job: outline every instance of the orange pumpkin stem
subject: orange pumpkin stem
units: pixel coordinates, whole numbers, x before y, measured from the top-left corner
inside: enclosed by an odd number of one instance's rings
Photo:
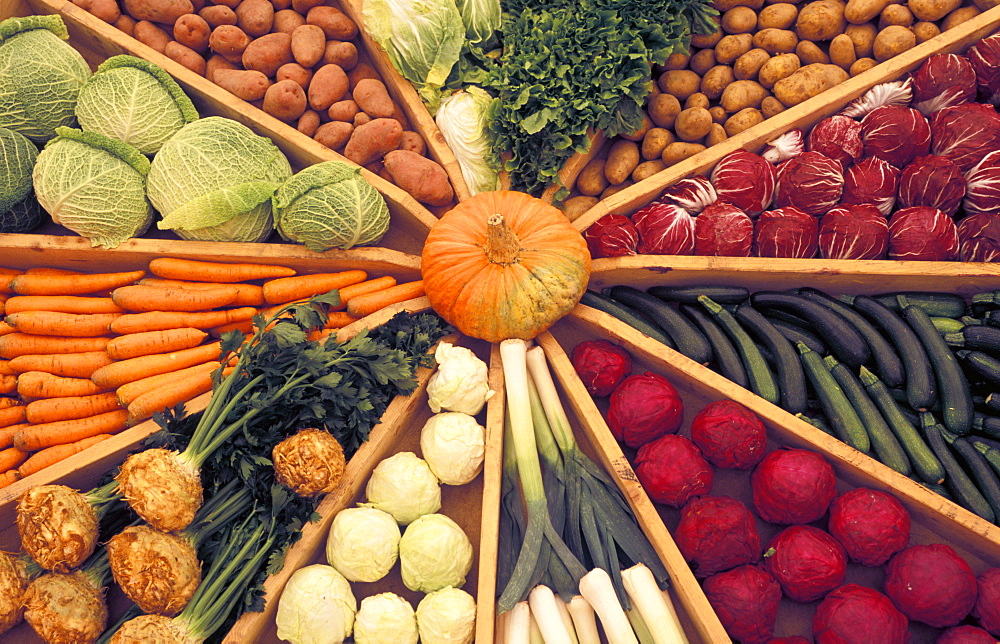
[[[510,265],[519,261],[520,245],[520,239],[505,222],[502,214],[497,213],[489,216],[487,220],[487,238],[484,248],[487,258],[492,263],[502,265]]]

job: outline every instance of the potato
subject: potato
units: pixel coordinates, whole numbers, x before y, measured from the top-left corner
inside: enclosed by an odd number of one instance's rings
[[[354,67],[349,70],[342,68],[347,73],[349,84],[349,90],[353,91],[359,81],[368,78],[381,80],[381,78],[373,66],[368,63],[360,60]]]
[[[710,101],[705,93],[697,92],[688,97],[689,98],[685,101],[684,108],[687,109],[697,107],[708,109],[710,105]]]
[[[291,8],[292,4],[291,0],[269,0],[273,6],[276,13],[283,10],[288,10]]]
[[[635,130],[631,132],[625,132],[619,133],[619,137],[631,141],[638,142],[642,140],[648,130],[654,127],[655,125],[645,111],[641,111],[642,119],[640,126]]]
[[[662,159],[665,165],[669,167],[706,149],[704,145],[697,143],[682,142],[678,141],[670,144],[665,148],[662,155]]]
[[[199,53],[188,47],[176,41],[170,41],[166,46],[163,53],[168,57],[197,74],[204,76],[206,72],[206,60]]]
[[[815,0],[802,7],[796,21],[796,32],[799,39],[815,41],[827,41],[844,31],[847,23],[844,15],[846,4],[838,0]]]
[[[851,24],[860,25],[871,22],[889,5],[900,0],[847,0],[844,12],[845,20]]]
[[[630,179],[635,182],[639,182],[665,169],[667,165],[659,158],[655,159],[649,160],[639,164],[633,171]]]
[[[690,40],[690,46],[697,48],[714,48],[723,37],[724,35],[721,26],[716,30],[709,34],[692,34]]]
[[[868,23],[861,25],[857,25],[851,24],[846,27],[845,32],[851,39],[854,47],[857,58],[868,57],[872,56],[874,41],[877,34],[878,30],[874,24]]]
[[[798,44],[799,38],[794,31],[769,28],[757,32],[753,38],[753,46],[764,50],[770,54],[793,53]]]
[[[757,27],[758,20],[756,11],[749,7],[741,6],[737,6],[725,12],[721,18],[721,27],[726,33],[731,34],[752,33]]]
[[[209,38],[212,29],[204,19],[196,14],[184,14],[173,24],[173,39],[200,54],[204,54],[208,50]]]
[[[359,111],[355,116],[353,120],[353,124],[357,127],[366,124],[373,119],[363,111]]]
[[[749,51],[737,59],[733,66],[733,73],[736,80],[752,80],[756,79],[760,68],[770,59],[770,55],[766,50],[759,48],[754,48]]]
[[[453,201],[454,193],[446,172],[440,164],[409,150],[393,150],[386,154],[383,160],[384,167],[392,177],[393,182],[420,202],[435,206],[445,206]]]
[[[313,74],[312,70],[304,67],[297,63],[288,63],[280,67],[276,72],[274,81],[279,82],[283,80],[292,80],[298,84],[304,89],[308,87]]]
[[[830,61],[828,54],[816,44],[810,41],[803,40],[798,43],[794,53],[799,59],[802,65],[818,63],[829,63]]]
[[[301,85],[289,78],[272,84],[265,93],[263,107],[264,111],[278,119],[287,122],[296,121],[306,110],[306,95]]]
[[[359,55],[357,47],[354,43],[347,41],[328,40],[326,46],[322,60],[324,64],[336,64],[342,68],[345,72],[353,70],[358,63]]]
[[[755,108],[745,108],[732,116],[727,120],[723,127],[728,137],[731,137],[753,126],[763,122],[764,117],[761,111]]]
[[[657,82],[660,89],[663,93],[673,95],[679,100],[685,100],[689,96],[697,91],[701,80],[697,74],[690,70],[670,70],[662,73]]]
[[[905,27],[896,25],[893,25],[881,30],[877,35],[873,44],[873,57],[880,62],[887,60],[898,54],[911,48],[916,45],[916,38],[912,31]]]
[[[599,201],[597,197],[582,195],[578,195],[565,200],[562,204],[562,209],[564,214],[571,222],[595,206]]]
[[[224,57],[231,62],[242,65],[242,56],[252,39],[236,25],[220,25],[213,30],[210,36],[209,45],[212,51]]]
[[[223,5],[213,5],[202,8],[197,14],[204,19],[211,29],[213,29],[221,25],[236,25],[237,21],[235,12],[231,9]]]
[[[720,13],[724,13],[738,6],[744,6],[755,10],[759,9],[763,4],[764,0],[714,0],[711,4],[713,8],[717,9]]]
[[[654,127],[648,131],[642,141],[640,149],[641,157],[645,160],[650,160],[660,158],[663,148],[670,143],[674,141],[674,136],[672,132],[664,128]]]
[[[115,0],[73,0],[73,3],[101,20],[110,24],[114,24],[122,14],[120,8]]]
[[[731,34],[723,37],[715,47],[715,55],[718,63],[727,65],[732,63],[741,56],[747,52],[753,47],[754,38],[751,34],[745,33],[740,34]]]
[[[308,10],[305,21],[309,24],[320,26],[326,34],[327,39],[345,41],[354,38],[358,35],[358,28],[351,18],[335,7],[325,6],[317,6]]]
[[[890,25],[900,25],[908,28],[912,26],[914,22],[914,17],[910,10],[905,6],[900,4],[891,4],[884,9],[880,16],[878,27],[880,29]]]
[[[114,21],[113,26],[127,35],[134,37],[134,30],[137,23],[135,20],[126,14],[120,14],[118,19]]]
[[[789,76],[801,67],[801,63],[797,55],[793,53],[776,55],[768,61],[761,69],[758,75],[758,82],[763,88],[770,89],[780,80]],[[741,107],[759,107],[759,100],[756,105],[745,105]],[[729,110],[731,113],[740,110]]]
[[[235,9],[239,4],[241,0],[214,0],[214,3],[218,5],[222,5],[227,7],[231,9]]]
[[[340,121],[330,121],[319,126],[312,138],[318,142],[334,150],[339,150],[345,146],[352,136],[355,129],[353,124]]]
[[[374,118],[391,117],[394,110],[392,101],[384,84],[378,80],[365,78],[359,81],[352,93],[353,98],[361,110]]]
[[[300,132],[311,138],[314,136],[321,123],[321,119],[318,113],[312,110],[305,110],[296,123],[296,129]]]
[[[235,9],[237,20],[237,25],[246,33],[253,38],[257,38],[271,32],[274,19],[274,6],[267,0],[243,0]]]
[[[262,72],[251,70],[229,69],[219,68],[214,71],[212,80],[220,87],[240,98],[247,101],[262,99],[272,82]]]
[[[982,11],[986,11],[1000,4],[1000,0],[973,0],[973,4]]]
[[[607,159],[600,157],[596,157],[588,161],[577,177],[575,186],[577,191],[586,196],[599,196],[609,184],[604,172],[604,167]]]
[[[319,111],[327,110],[334,103],[344,98],[348,91],[348,79],[346,73],[338,65],[328,64],[320,67],[314,74],[307,93],[309,105],[312,109]]]
[[[829,64],[811,64],[802,67],[791,75],[777,82],[773,88],[773,95],[787,107],[796,105],[844,81],[849,77],[846,71],[835,65]]]
[[[735,81],[734,72],[732,68],[726,65],[718,65],[707,71],[701,81],[700,88],[700,92],[706,95],[711,100],[716,100],[721,96],[726,87]]]
[[[829,49],[829,55],[831,63],[835,64],[848,71],[857,58],[855,51],[853,42],[849,36],[845,34],[840,34],[831,41]]]
[[[954,10],[946,16],[939,26],[942,31],[950,29],[982,13],[976,6],[965,6]]]
[[[387,152],[397,149],[402,139],[403,128],[397,120],[386,118],[377,118],[356,127],[344,150],[344,156],[359,165],[363,165],[382,158]]]
[[[678,115],[674,128],[675,133],[678,139],[682,141],[692,142],[701,140],[709,131],[713,122],[712,117],[706,108],[700,107],[694,107],[681,111]]]
[[[275,12],[272,28],[272,31],[289,33],[290,34],[298,27],[305,24],[305,17],[293,10],[289,9],[283,9]]]
[[[216,72],[221,69],[230,70],[242,70],[240,67],[218,54],[212,54],[207,60],[205,77],[214,83],[218,84],[215,78]]]
[[[635,142],[619,139],[611,144],[604,167],[604,174],[609,183],[617,185],[626,180],[638,164],[640,157],[639,147]],[[677,120],[680,121],[680,115]]]
[[[934,22],[921,21],[914,24],[911,28],[916,38],[917,45],[935,37],[941,33],[940,29]]]
[[[617,185],[609,185],[600,195],[600,200],[606,199],[634,184],[631,180],[627,180]]]
[[[356,102],[351,99],[337,101],[330,105],[327,112],[329,119],[334,120],[348,122],[352,122],[360,110]]]
[[[688,53],[675,52],[668,56],[667,60],[660,67],[661,71],[666,70],[674,70],[687,69],[691,57]]]
[[[714,49],[701,49],[691,57],[688,65],[690,69],[699,75],[703,75],[716,64],[715,52]]]
[[[786,109],[784,105],[779,100],[773,96],[768,96],[762,101],[761,108],[762,115],[766,119],[778,114]]]
[[[756,81],[748,80],[733,81],[734,82],[727,86],[720,99],[720,104],[728,113],[733,114],[747,107],[759,107],[762,100],[768,93],[762,85]],[[766,69],[768,64],[761,70]]]
[[[192,5],[195,13],[201,10],[206,5],[206,0],[192,0]]]
[[[303,15],[307,14],[308,11],[317,6],[325,4],[325,0],[292,0],[291,4],[291,8],[297,12]]]
[[[243,53],[242,60],[244,68],[261,71],[271,78],[276,74],[278,68],[287,63],[294,62],[291,49],[291,35],[281,32],[274,32],[253,40],[247,46]]]
[[[936,21],[943,18],[956,9],[962,6],[962,0],[908,0],[907,5],[912,13],[918,20],[927,21]]]
[[[866,57],[857,59],[851,66],[848,73],[853,77],[870,69],[879,63],[872,58]]]
[[[728,136],[723,125],[714,122],[709,132],[704,139],[704,145],[710,147],[719,144],[726,140]]]
[[[785,2],[779,2],[766,6],[761,10],[757,20],[757,25],[758,29],[772,28],[779,29],[788,29],[794,25],[798,14],[798,6]]]
[[[709,113],[712,115],[713,123],[720,124],[724,123],[729,116],[725,109],[721,105],[717,105],[709,108]]]
[[[122,0],[122,7],[127,14],[138,21],[148,21],[168,25],[172,25],[180,16],[195,12],[191,0]]]
[[[426,144],[423,138],[419,133],[412,131],[404,130],[399,147],[402,150],[408,150],[424,156],[426,155]]]
[[[149,21],[143,20],[139,20],[135,25],[133,34],[136,39],[160,53],[164,53],[166,46],[172,39],[170,34],[160,27]]]
[[[655,125],[662,128],[672,129],[675,120],[677,115],[681,110],[680,102],[673,94],[661,93],[649,99],[647,107],[647,113]]]
[[[291,31],[291,51],[296,62],[304,67],[314,67],[323,57],[326,46],[325,34],[319,26],[304,24]]]

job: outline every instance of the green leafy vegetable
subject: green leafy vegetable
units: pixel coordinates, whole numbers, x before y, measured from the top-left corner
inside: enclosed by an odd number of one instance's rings
[[[498,189],[498,174],[500,162],[491,144],[488,121],[488,113],[495,99],[478,86],[470,86],[443,99],[435,115],[435,121],[449,147],[454,153],[471,194]]]
[[[466,39],[471,43],[489,46],[495,42],[495,32],[501,28],[501,8],[499,0],[455,0],[466,29]]]
[[[0,174],[0,233],[15,233],[26,232],[40,224],[43,218],[41,209],[33,195],[32,173],[38,154],[38,150],[34,143],[16,131],[0,127],[0,166],[6,170]]]

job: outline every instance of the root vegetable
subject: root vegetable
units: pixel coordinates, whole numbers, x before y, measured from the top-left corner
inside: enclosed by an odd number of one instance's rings
[[[0,552],[0,634],[3,634],[21,622],[24,610],[23,596],[28,586],[29,578],[26,562],[21,558]]]
[[[144,525],[130,526],[110,539],[106,546],[113,576],[119,587],[144,613],[171,616],[176,615],[185,607],[201,581],[201,565],[194,548],[188,539]]]
[[[154,448],[130,455],[122,465],[116,478],[120,491],[136,513],[152,526],[165,531],[181,530],[189,525],[203,500],[202,486],[197,466],[191,463],[177,452],[159,448]]]
[[[34,487],[25,492],[18,501],[16,522],[22,545],[26,553],[44,569],[59,572],[67,572],[81,565],[95,550],[98,536],[96,512],[85,496],[69,487],[60,485],[45,485]]]
[[[48,642],[71,642],[75,644],[88,644],[96,641],[106,627],[108,612],[103,597],[102,590],[88,574],[81,570],[68,573],[51,573],[43,575],[30,583],[24,597],[24,617],[38,635]]]
[[[273,449],[272,454],[276,480],[300,496],[309,497],[330,492],[339,484],[346,464],[342,446],[328,431],[309,428],[302,430],[278,443]]]

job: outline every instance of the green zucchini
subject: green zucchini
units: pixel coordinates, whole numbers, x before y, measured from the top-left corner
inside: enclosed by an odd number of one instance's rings
[[[798,348],[803,369],[819,400],[825,417],[839,439],[862,453],[868,453],[871,447],[870,438],[864,424],[842,389],[827,367],[822,356],[812,351],[805,344],[798,344]]]
[[[807,320],[815,332],[822,337],[829,347],[831,353],[841,361],[856,369],[870,358],[870,350],[864,339],[847,320],[827,307],[793,293],[757,292],[752,295],[750,301],[758,310],[770,309],[790,312]]]
[[[823,418],[816,416],[808,416],[802,413],[797,413],[796,417],[813,426],[827,434],[836,437],[832,428],[826,422]]]
[[[991,393],[986,396],[985,401],[985,407],[996,413],[993,415],[1000,415],[1000,396],[995,393]]]
[[[981,351],[966,351],[961,354],[962,363],[966,365],[976,374],[996,385],[1000,384],[1000,360]]]
[[[740,356],[746,371],[751,391],[777,406],[780,402],[780,393],[773,374],[759,348],[750,337],[746,331],[729,311],[706,296],[700,296],[699,301],[717,321],[733,342]]]
[[[996,305],[1000,305],[1000,290],[995,290],[993,291],[985,292],[974,294],[971,299],[971,303],[976,304]]]
[[[972,430],[976,434],[994,439],[1000,440],[1000,418],[992,416],[978,414],[974,416]]]
[[[993,511],[995,518],[1000,516],[1000,482],[981,452],[977,450],[966,437],[958,436],[944,430],[941,434],[965,464],[967,471],[975,481],[978,489]]]
[[[827,355],[829,352],[825,343],[813,333],[797,325],[791,324],[773,317],[764,315],[776,330],[777,330],[793,344],[800,342],[804,343],[811,349],[822,355]]]
[[[995,356],[1000,355],[1000,328],[988,326],[963,326],[959,332],[943,334],[945,341],[949,346],[985,352]]]
[[[990,505],[957,460],[945,440],[943,434],[944,428],[936,423],[933,415],[923,411],[922,416],[923,430],[930,446],[941,463],[947,473],[945,483],[957,503],[961,506],[990,522],[994,522],[996,517]]]
[[[966,327],[966,323],[962,320],[968,319],[968,316],[963,316],[963,319],[959,319],[946,317],[932,316],[931,320],[938,332],[943,335],[951,333],[959,333]]]
[[[747,376],[738,352],[729,338],[719,325],[697,304],[682,302],[679,306],[679,310],[696,324],[711,344],[713,352],[713,363],[717,371],[726,378],[744,388],[748,388]]]
[[[747,302],[737,306],[734,316],[737,320],[748,332],[768,349],[778,383],[781,407],[792,414],[802,413],[806,410],[808,397],[802,364],[794,347],[760,312]]]
[[[981,453],[992,468],[1000,475],[1000,442],[973,436],[968,439],[975,449]]]
[[[699,296],[705,295],[717,303],[725,305],[734,305],[739,304],[747,300],[750,294],[748,289],[738,286],[712,285],[678,286],[668,286],[658,285],[647,288],[647,292],[663,300],[680,302],[697,303]]]
[[[901,311],[902,307],[900,301],[901,296],[907,304],[918,306],[930,316],[958,318],[965,314],[967,309],[967,303],[963,297],[954,293],[920,292],[914,291],[912,292],[900,292],[888,293],[876,296],[876,299],[894,311]]]
[[[605,294],[624,305],[647,314],[657,325],[673,339],[678,352],[703,365],[708,363],[712,357],[712,346],[704,335],[692,322],[673,307],[662,300],[642,290],[627,285],[617,285],[605,290]]]
[[[616,318],[631,327],[673,349],[677,348],[672,339],[658,326],[644,314],[627,307],[612,299],[590,290],[586,290],[581,298],[581,304],[597,309]]]

